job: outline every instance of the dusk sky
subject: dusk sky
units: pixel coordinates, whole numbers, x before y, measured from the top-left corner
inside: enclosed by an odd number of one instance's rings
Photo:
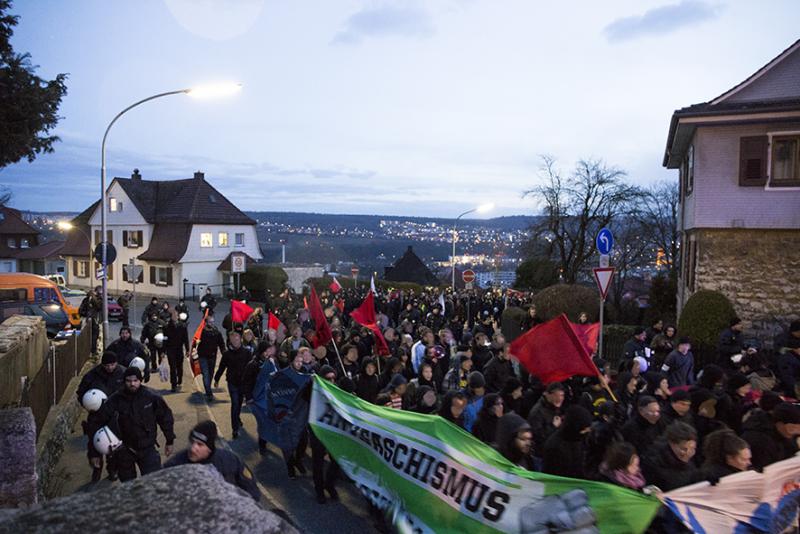
[[[222,100],[196,100],[180,95],[151,102],[125,115],[113,128],[107,146],[109,176],[127,176],[137,167],[145,179],[189,178],[197,170],[242,209],[451,217],[482,202],[496,202],[492,216],[533,213],[537,206],[521,192],[536,185],[540,154],[552,154],[566,170],[580,157],[597,157],[628,171],[630,181],[642,184],[678,176],[660,167],[670,118],[674,109],[714,98],[751,74],[799,38],[800,1],[695,1],[651,0],[560,2],[465,0],[405,1],[143,0],[132,2],[97,0],[16,0],[12,12],[22,17],[11,42],[18,52],[30,52],[41,77],[68,73],[68,93],[61,106],[55,153],[0,169],[0,183],[13,189],[12,207],[36,211],[82,210],[99,196],[100,144],[104,129],[117,112],[137,100],[156,93],[216,81],[239,81],[244,87],[237,96]]]

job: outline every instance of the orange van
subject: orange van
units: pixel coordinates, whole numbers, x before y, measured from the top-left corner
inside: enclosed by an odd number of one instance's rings
[[[59,303],[67,316],[72,327],[79,327],[81,323],[81,319],[78,313],[78,309],[69,305],[61,293],[58,286],[53,282],[42,276],[26,273],[0,273],[0,289],[26,289],[27,302],[41,304],[50,302]]]

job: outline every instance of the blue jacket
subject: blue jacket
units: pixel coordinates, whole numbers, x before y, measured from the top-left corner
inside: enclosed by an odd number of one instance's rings
[[[672,351],[668,354],[662,367],[661,371],[667,374],[668,383],[670,387],[675,387],[689,385],[693,385],[695,381],[693,368],[694,364],[694,359],[691,351],[684,354],[676,349]]]

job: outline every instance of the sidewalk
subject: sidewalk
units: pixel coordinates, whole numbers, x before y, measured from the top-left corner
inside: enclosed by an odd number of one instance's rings
[[[335,528],[341,532],[357,532],[365,534],[376,531],[369,517],[365,500],[350,482],[341,479],[338,486],[341,502],[317,505],[312,481],[310,451],[305,463],[308,473],[290,481],[280,451],[270,444],[268,454],[262,458],[258,451],[256,426],[254,418],[245,407],[241,416],[244,425],[237,440],[228,441],[232,433],[230,421],[230,403],[224,376],[215,390],[216,400],[209,405],[201,392],[202,386],[199,379],[194,384],[188,362],[185,358],[182,391],[171,393],[169,382],[162,383],[156,373],[146,386],[161,393],[174,414],[175,452],[188,447],[188,436],[192,427],[200,421],[210,419],[215,421],[219,429],[220,438],[218,446],[227,447],[241,457],[253,472],[262,492],[262,505],[292,522],[302,532],[325,532]],[[53,476],[59,483],[54,496],[68,495],[77,492],[101,491],[113,484],[104,478],[94,485],[90,482],[91,473],[86,454],[87,437],[83,435],[81,423],[85,418],[85,412],[73,429]],[[163,446],[163,436],[159,430],[159,443]],[[162,453],[162,462],[166,460]]]

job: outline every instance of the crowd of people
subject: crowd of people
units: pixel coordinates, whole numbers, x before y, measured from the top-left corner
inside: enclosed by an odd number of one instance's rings
[[[317,374],[366,401],[389,408],[439,415],[498,451],[511,462],[526,469],[580,479],[600,480],[639,491],[667,491],[703,480],[715,483],[721,476],[749,469],[758,469],[796,454],[800,435],[800,407],[794,404],[800,372],[800,321],[793,322],[769,352],[744,338],[744,323],[737,318],[720,334],[717,362],[697,366],[690,340],[659,319],[647,328],[637,328],[613,362],[593,357],[600,374],[545,384],[519,364],[498,324],[506,305],[527,308],[523,331],[542,323],[535,308],[522,294],[379,291],[375,296],[376,320],[388,350],[382,350],[373,330],[350,319],[350,312],[360,306],[367,293],[363,290],[322,291],[319,298],[334,337],[326,345],[317,343],[317,329],[302,296],[287,290],[279,295],[265,294],[245,321],[233,321],[230,309],[220,309],[210,293],[202,299],[197,313],[208,314],[196,348],[208,401],[214,401],[213,387],[225,373],[230,396],[233,439],[239,435],[242,404],[252,402],[257,377],[264,364],[279,369],[290,366],[300,373]],[[95,373],[108,382],[109,401],[92,417],[104,423],[109,411],[126,412],[118,398],[130,395],[129,379],[147,380],[131,363],[136,356],[148,362],[144,372],[154,372],[162,356],[169,358],[171,369],[180,369],[190,349],[184,308],[180,311],[154,299],[142,319],[148,319],[137,343],[124,326],[119,339],[109,345]],[[333,459],[324,473],[324,447],[310,431],[295,453],[286,458],[288,476],[306,472],[303,460],[311,443],[315,487],[320,503],[336,496],[337,469]],[[163,401],[151,401],[154,411],[147,423],[153,430],[158,423],[170,445],[171,420],[163,412]],[[123,429],[122,440],[129,448],[150,445]],[[145,453],[134,453],[143,473],[149,469]],[[156,333],[166,332],[167,346],[156,346]],[[281,320],[279,328],[269,328],[269,313]],[[181,388],[181,375],[172,375],[172,389]],[[266,442],[259,440],[262,453],[266,453]],[[249,301],[249,292],[237,296]],[[576,320],[587,323],[585,313]]]

